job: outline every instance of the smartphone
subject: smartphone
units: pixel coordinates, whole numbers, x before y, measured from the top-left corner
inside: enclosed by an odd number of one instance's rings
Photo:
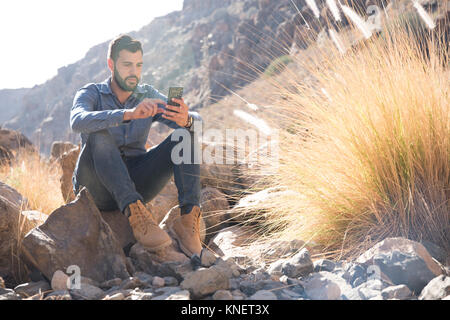
[[[178,103],[171,101],[172,98],[181,99],[183,94],[183,87],[171,87],[169,88],[168,99],[168,103],[166,104],[173,106],[180,106]]]

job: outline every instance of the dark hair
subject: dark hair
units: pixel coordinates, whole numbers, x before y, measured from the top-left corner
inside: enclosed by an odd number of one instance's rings
[[[119,52],[124,49],[133,53],[137,52],[139,50],[143,53],[141,42],[127,35],[119,35],[110,42],[107,57],[110,58],[114,61],[116,61],[117,57],[119,56]]]

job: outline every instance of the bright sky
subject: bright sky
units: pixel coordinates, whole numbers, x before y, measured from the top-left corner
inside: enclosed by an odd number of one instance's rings
[[[119,34],[138,30],[149,23],[155,18],[182,9],[183,0],[62,0],[8,0],[0,2],[0,89],[9,88],[30,87],[44,82],[57,74],[57,69],[82,59],[88,50],[93,46],[109,40]]]

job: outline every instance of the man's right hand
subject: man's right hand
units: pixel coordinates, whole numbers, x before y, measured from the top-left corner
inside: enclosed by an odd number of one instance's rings
[[[132,109],[128,109],[125,111],[123,120],[125,121],[138,119],[142,119],[155,116],[158,113],[163,113],[164,109],[158,106],[158,104],[162,104],[162,105],[166,106],[166,102],[162,100],[158,99],[153,99],[145,98],[139,105]]]

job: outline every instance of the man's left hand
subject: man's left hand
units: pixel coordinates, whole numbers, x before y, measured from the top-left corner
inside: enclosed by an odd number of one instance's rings
[[[179,104],[181,106],[172,106],[168,104],[166,105],[166,109],[162,115],[162,117],[163,117],[169,120],[173,121],[179,125],[179,126],[184,127],[188,124],[188,114],[189,108],[185,103],[183,99],[179,99],[173,98],[172,101]]]

